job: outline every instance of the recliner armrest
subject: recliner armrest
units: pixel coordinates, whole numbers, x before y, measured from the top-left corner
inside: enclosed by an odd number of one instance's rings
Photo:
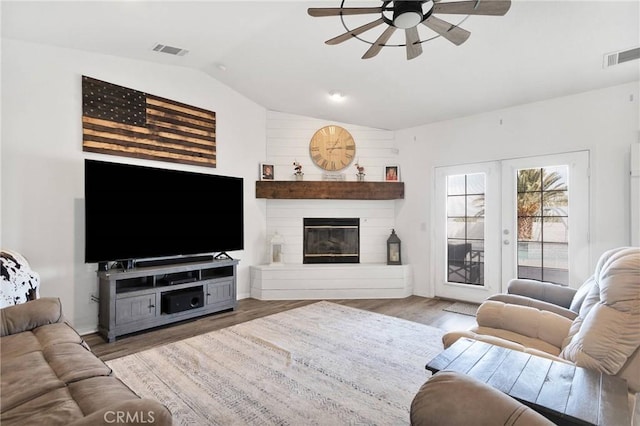
[[[486,301],[479,306],[476,318],[479,327],[483,327],[507,330],[525,336],[541,340],[559,348],[562,347],[563,340],[567,337],[570,328],[572,324],[572,320],[551,312],[540,310],[530,307],[505,303],[497,301]]]
[[[527,297],[554,304],[569,309],[576,292],[576,289],[556,284],[528,279],[513,279],[508,283],[507,294],[513,294]]]
[[[41,298],[32,301],[0,309],[0,336],[5,336],[15,334],[33,329],[44,325],[62,322],[64,322],[64,317],[62,312],[61,301],[57,298]]]
[[[532,307],[537,309],[555,313],[573,321],[577,316],[579,314],[571,310],[555,304],[524,296],[513,294],[497,294],[487,298],[487,300],[498,301],[510,304]]]

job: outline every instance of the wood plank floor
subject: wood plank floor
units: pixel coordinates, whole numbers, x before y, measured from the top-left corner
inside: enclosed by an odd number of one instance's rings
[[[108,343],[96,333],[83,336],[95,354],[105,361],[120,357],[165,344],[269,315],[317,302],[316,300],[285,301],[265,301],[250,298],[239,300],[236,310],[216,314],[168,326],[118,338],[116,342]],[[414,296],[401,299],[370,299],[328,300],[331,302],[400,318],[440,328],[446,331],[466,329],[475,324],[475,317],[443,311],[452,301]]]

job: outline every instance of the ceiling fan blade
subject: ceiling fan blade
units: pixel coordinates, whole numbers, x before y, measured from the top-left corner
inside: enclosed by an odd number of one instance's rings
[[[471,33],[470,32],[431,15],[429,18],[422,22],[426,26],[438,34],[456,45],[460,45],[468,39]]]
[[[416,26],[409,28],[405,29],[406,45],[407,61],[415,58],[422,54],[423,50],[420,41],[419,34]]]
[[[383,23],[384,23],[384,19],[380,18],[377,20],[356,28],[348,32],[328,40],[324,43],[331,45],[335,45],[341,43],[358,35]]]
[[[385,10],[381,7],[374,7],[352,8],[341,8],[308,8],[308,14],[313,17],[337,16],[342,15],[356,15],[376,13],[381,13]]]
[[[392,35],[396,29],[394,26],[389,26],[378,38],[362,57],[362,59],[368,59],[373,57],[377,55],[384,46],[384,45],[389,39]]]
[[[451,2],[439,2],[434,4],[433,9],[433,13],[452,14],[479,15],[493,15],[498,16],[505,15],[511,6],[511,0],[483,0],[479,1],[473,0],[469,1]]]

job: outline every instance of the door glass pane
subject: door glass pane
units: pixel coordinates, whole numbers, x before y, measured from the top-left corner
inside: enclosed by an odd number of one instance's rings
[[[447,204],[447,281],[473,285],[484,285],[484,246],[485,224],[484,216],[485,212],[485,174],[480,172],[475,174],[447,176],[447,187],[448,191]]]
[[[568,285],[568,170],[568,166],[552,166],[548,167],[518,170],[517,176],[518,242],[518,278],[530,278]]]
[[[447,218],[447,237],[455,239],[463,239],[464,241],[466,229],[466,222],[465,218],[460,218],[454,217],[456,218]]]
[[[466,217],[466,197],[463,195],[459,196],[447,196],[447,213],[448,217]]]
[[[447,176],[447,195],[461,195],[465,194],[465,175],[457,175],[455,176]]]

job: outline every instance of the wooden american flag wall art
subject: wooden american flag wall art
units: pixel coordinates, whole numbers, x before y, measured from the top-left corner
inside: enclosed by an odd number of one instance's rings
[[[210,167],[216,167],[216,116],[214,112],[166,99],[92,78],[83,76],[82,81],[83,111],[82,117],[83,129],[83,151],[180,163]]]

